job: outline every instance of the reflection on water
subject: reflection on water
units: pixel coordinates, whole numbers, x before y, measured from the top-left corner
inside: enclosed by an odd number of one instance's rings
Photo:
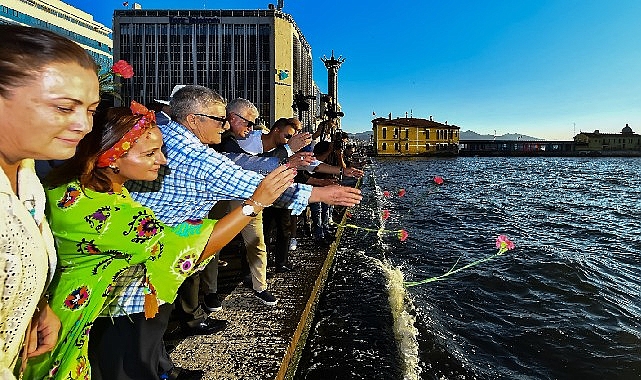
[[[392,235],[378,235],[357,230],[346,230],[297,377],[301,379],[395,379],[419,377],[425,379],[633,379],[641,377],[641,230],[638,223],[641,216],[641,158],[457,158],[449,159],[378,160],[368,169],[362,188],[366,199],[352,211],[354,225],[406,229],[411,237],[402,244]],[[507,234],[517,245],[516,249],[495,260],[462,272],[446,280],[406,289],[399,287],[401,275],[412,281],[443,274],[460,258],[460,266],[495,252],[494,239],[499,234]],[[437,188],[431,179],[438,174],[446,182]],[[383,222],[379,215],[384,208],[390,211],[391,217]],[[407,193],[403,198],[393,195],[403,187]],[[392,197],[382,197],[382,190],[391,191]]]

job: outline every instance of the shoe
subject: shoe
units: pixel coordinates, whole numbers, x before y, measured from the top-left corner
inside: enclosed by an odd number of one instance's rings
[[[183,325],[183,332],[189,336],[194,335],[208,335],[216,333],[223,330],[227,325],[227,321],[211,318],[207,318],[195,326]]]
[[[209,293],[204,296],[203,301],[203,307],[206,311],[211,312],[218,312],[218,311],[222,310],[222,306],[221,302],[218,297],[217,293]]]
[[[260,292],[254,290],[254,295],[262,302],[266,305],[270,306],[274,306],[277,304],[277,300],[268,290],[264,290]]]
[[[297,242],[296,238],[291,238],[289,247],[289,251],[293,251],[297,249]]]
[[[294,269],[292,265],[288,263],[289,264],[281,265],[277,265],[276,268],[276,272],[279,273],[285,273],[294,271]]]
[[[200,380],[204,375],[204,371],[200,370],[192,370],[175,366],[170,371],[163,373],[165,374],[160,375],[160,379],[165,380],[165,379],[170,380]]]

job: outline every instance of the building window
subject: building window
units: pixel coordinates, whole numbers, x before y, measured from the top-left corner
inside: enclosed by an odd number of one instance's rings
[[[387,138],[387,128],[383,127],[382,130],[382,138],[385,139]],[[385,151],[385,148],[384,149]]]
[[[409,151],[409,144],[407,143],[405,143],[405,150],[408,151]]]
[[[386,143],[382,143],[382,151],[386,151],[387,149],[387,145]]]
[[[409,139],[409,129],[406,128],[405,131],[405,139]]]

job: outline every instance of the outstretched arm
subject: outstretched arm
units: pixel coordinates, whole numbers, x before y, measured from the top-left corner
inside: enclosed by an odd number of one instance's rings
[[[274,170],[263,179],[247,202],[254,207],[255,212],[260,212],[265,206],[270,205],[291,185],[296,174],[296,169],[291,169],[287,166],[283,165]],[[239,206],[226,215],[216,223],[209,240],[203,252],[198,261],[200,262],[210,257],[226,245],[248,224],[252,217],[243,214]]]

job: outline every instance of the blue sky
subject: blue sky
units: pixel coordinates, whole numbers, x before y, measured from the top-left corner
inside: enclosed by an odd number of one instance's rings
[[[462,131],[471,130],[483,134],[517,133],[548,139],[570,140],[576,132],[598,130],[617,134],[628,122],[636,133],[641,133],[641,0],[488,0],[348,1],[344,0],[304,1],[285,0],[283,11],[292,15],[311,46],[315,60],[314,79],[324,93],[327,89],[327,72],[320,58],[334,51],[346,59],[339,72],[339,100],[345,113],[342,123],[343,129],[352,132],[371,130],[372,113],[381,116],[404,117],[406,112],[416,117],[427,118],[431,115],[438,121],[460,126]],[[181,0],[179,9],[266,9],[269,1]],[[65,0],[70,4],[94,15],[94,19],[111,27],[113,9],[124,9],[121,1]],[[139,1],[145,9],[163,9],[176,8],[177,1]]]

